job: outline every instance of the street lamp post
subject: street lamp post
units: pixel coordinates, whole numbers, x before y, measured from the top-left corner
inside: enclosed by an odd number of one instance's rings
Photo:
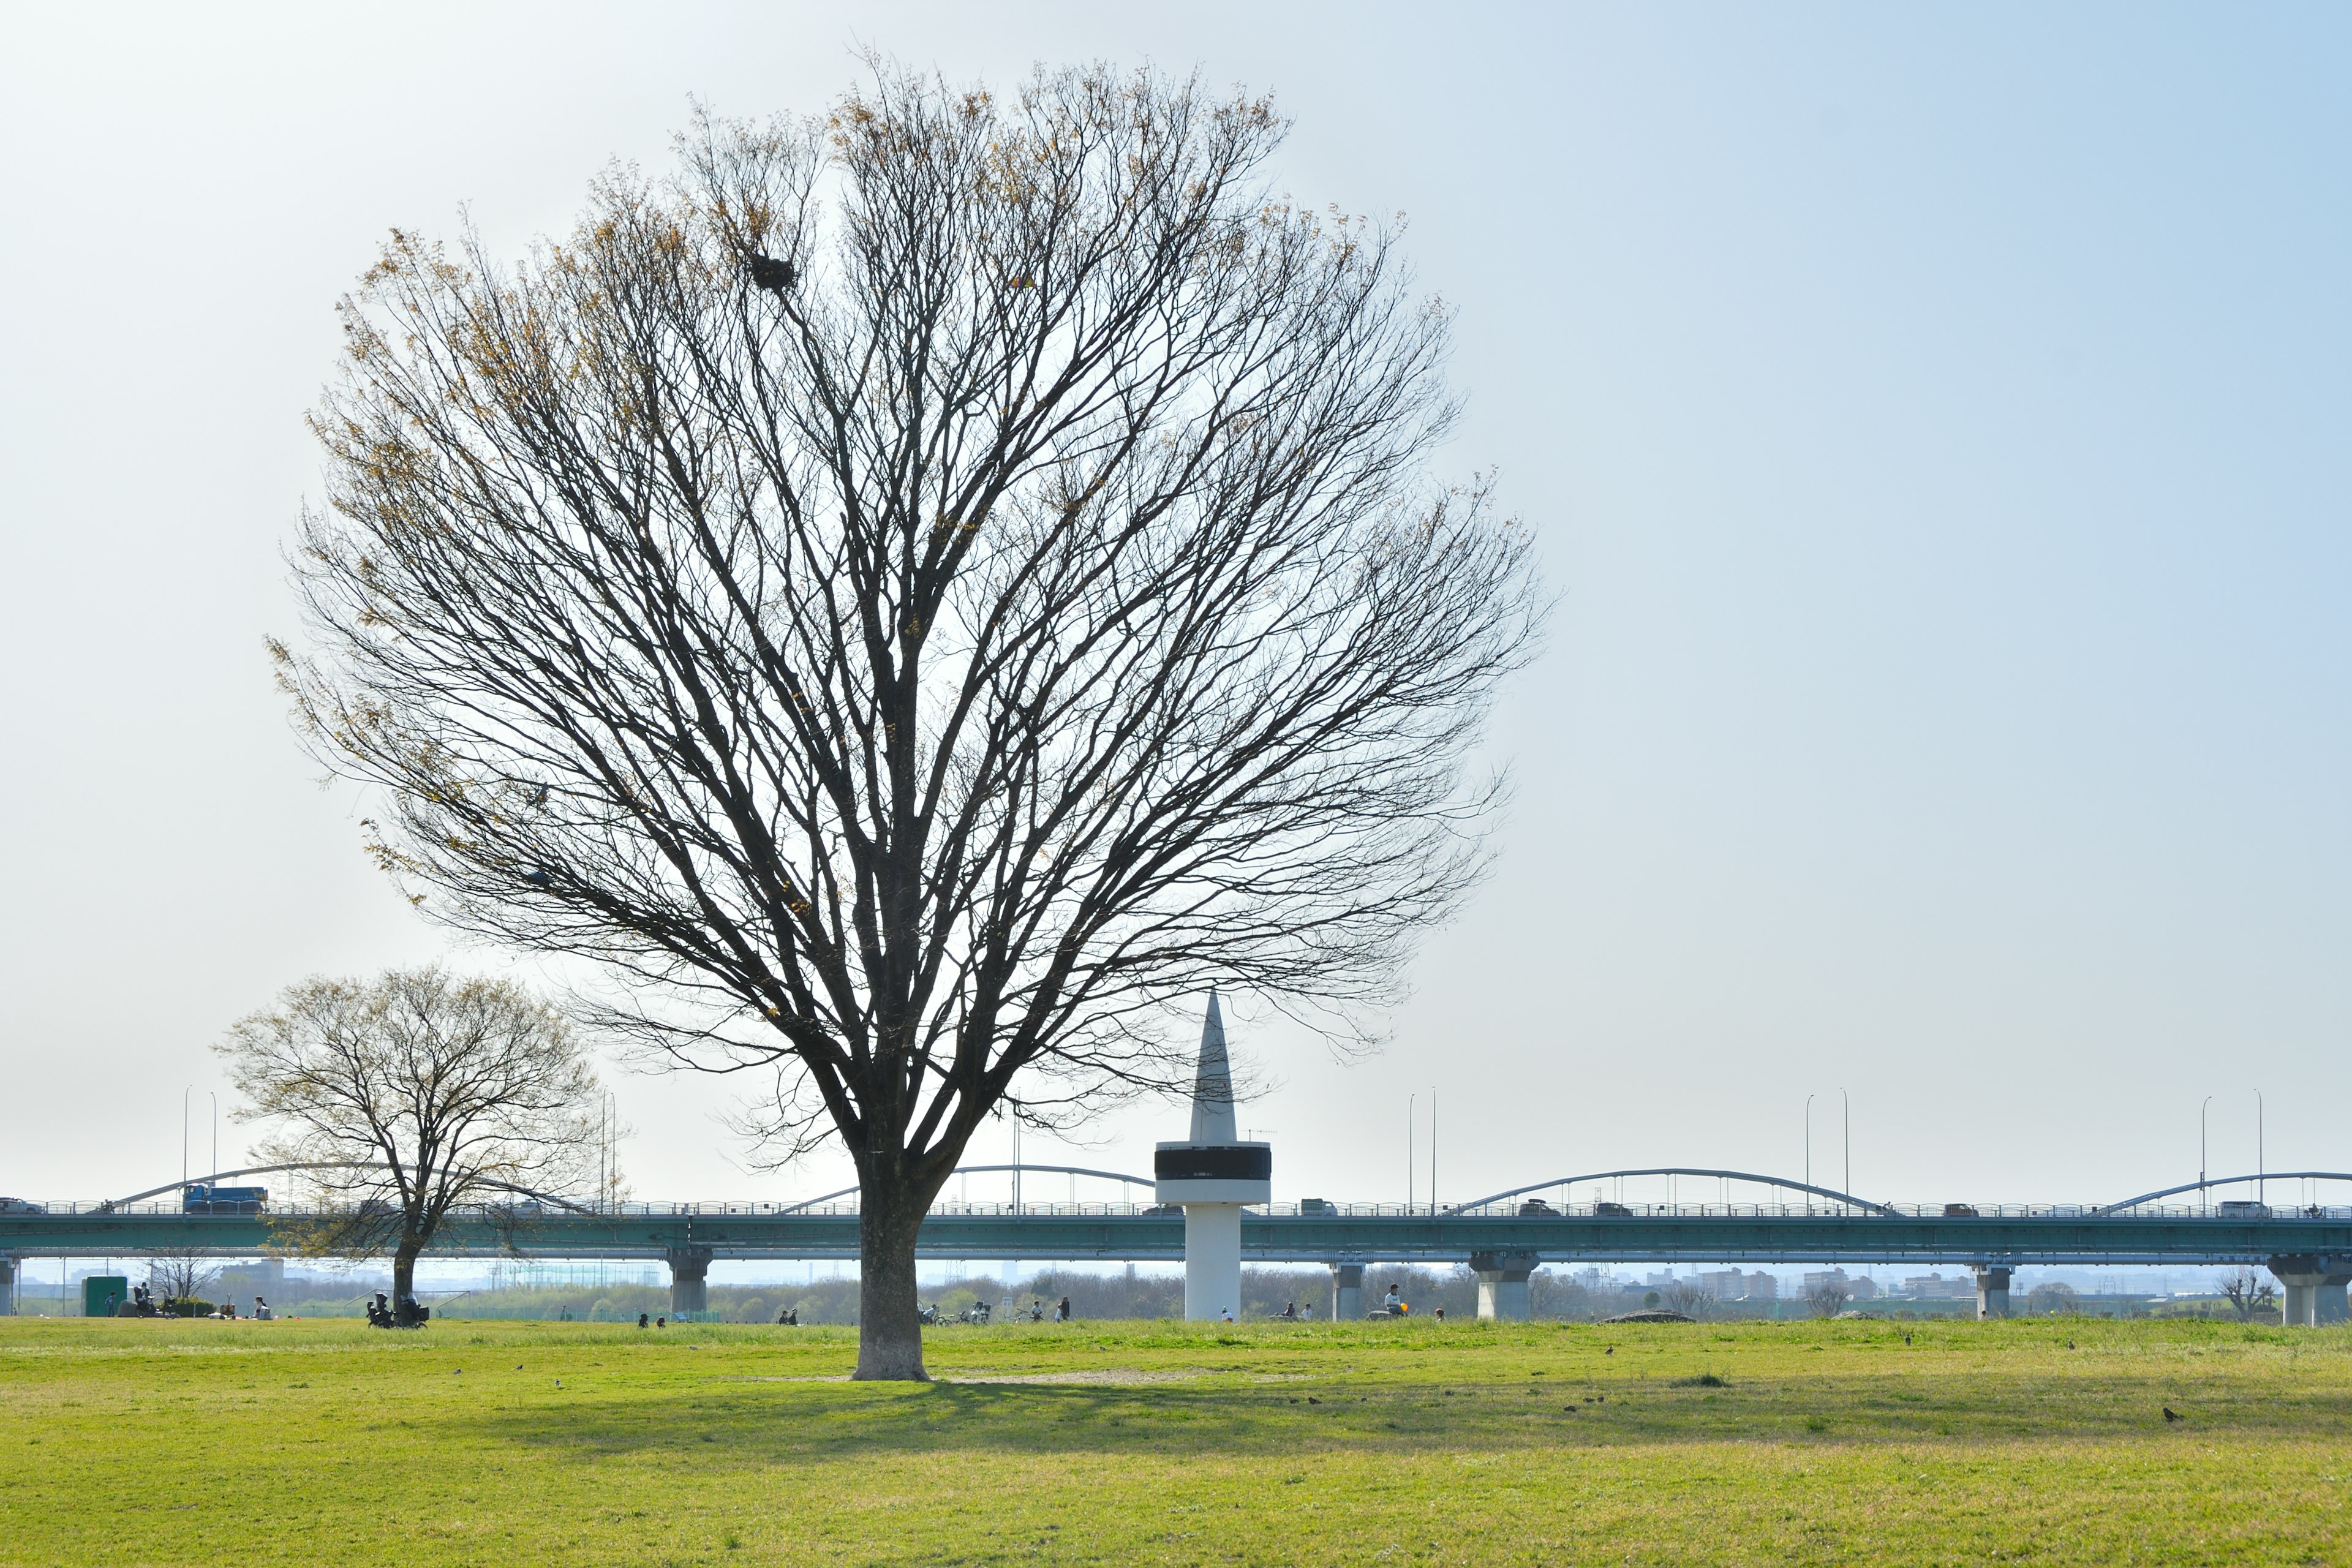
[[[2200,1107],[2200,1156],[2199,1190],[2201,1208],[2210,1214],[2210,1194],[2206,1185],[2208,1165],[2207,1153],[2207,1137],[2208,1115],[2212,1096],[2208,1094]]]
[[[1804,1181],[1807,1190],[1805,1196],[1806,1211],[1810,1215],[1811,1193],[1811,1188],[1810,1122],[1810,1111],[1814,1095],[1809,1094],[1805,1102],[1804,1121]]]

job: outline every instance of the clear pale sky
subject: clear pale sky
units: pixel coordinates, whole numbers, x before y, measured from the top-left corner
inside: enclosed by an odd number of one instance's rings
[[[508,253],[569,223],[588,178],[614,157],[659,170],[695,97],[725,113],[819,110],[858,74],[858,46],[1003,88],[1037,61],[1153,62],[1272,91],[1297,125],[1277,172],[1299,199],[1408,216],[1420,280],[1460,310],[1454,379],[1471,401],[1447,468],[1496,468],[1563,597],[1547,658],[1512,690],[1494,738],[1519,781],[1495,879],[1425,949],[1384,1055],[1346,1067],[1236,997],[1231,1036],[1280,1086],[1241,1116],[1276,1140],[1277,1197],[1402,1198],[1407,1095],[1439,1093],[1442,1196],[1624,1163],[1801,1171],[1809,1092],[1816,1178],[1843,1180],[1840,1089],[1852,1094],[1853,1185],[1902,1200],[2098,1200],[2193,1177],[2207,1094],[2216,1173],[2252,1168],[2261,1090],[2270,1167],[2350,1168],[2352,568],[2347,434],[2352,427],[2352,16],[2340,8],[867,5],[16,10],[0,57],[0,1194],[95,1198],[176,1177],[184,1089],[201,1170],[221,1029],[307,973],[362,971],[446,950],[361,858],[356,791],[319,787],[272,688],[261,639],[299,629],[278,552],[318,471],[300,421],[336,352],[331,308],[393,224],[449,234],[463,205]],[[731,1089],[618,1075],[636,1191],[660,1197],[800,1196],[845,1183],[840,1160],[753,1175],[715,1121]],[[1136,1171],[1186,1120],[1176,1108],[1123,1111],[1076,1154],[1030,1137],[1026,1155]]]

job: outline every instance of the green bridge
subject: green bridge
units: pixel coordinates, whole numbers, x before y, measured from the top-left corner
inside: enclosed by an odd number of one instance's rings
[[[1563,1178],[1449,1209],[1310,1202],[1253,1207],[1242,1218],[1243,1256],[1257,1262],[1320,1262],[1333,1267],[1346,1304],[1368,1261],[1466,1262],[1496,1315],[1514,1316],[1536,1266],[1561,1262],[1945,1264],[1975,1270],[1981,1312],[2005,1312],[2010,1272],[2021,1265],[2255,1265],[2272,1268],[2287,1289],[2287,1321],[2314,1321],[2323,1291],[2339,1299],[2352,1275],[2352,1207],[2161,1204],[2160,1199],[2257,1178],[2226,1178],[2097,1206],[1916,1207],[1879,1204],[1791,1182],[1734,1172],[1661,1168]],[[436,1235],[432,1256],[666,1260],[680,1310],[698,1310],[713,1259],[856,1259],[859,1249],[855,1203],[576,1205],[532,1194],[511,1204],[459,1211]],[[936,1207],[922,1228],[918,1252],[931,1258],[1180,1262],[1185,1256],[1185,1219],[1175,1208],[1123,1203],[947,1204]],[[257,1255],[283,1246],[300,1212],[190,1213],[182,1204],[124,1201],[0,1210],[0,1267],[25,1257],[126,1258],[156,1254]],[[1524,1195],[1613,1176],[1664,1174],[1755,1181],[1790,1190],[1804,1201],[1759,1204],[1554,1204]],[[2264,1178],[2352,1180],[2342,1173],[2293,1172]]]
[[[1949,1216],[1931,1212],[1814,1212],[1781,1205],[1636,1205],[1623,1214],[1406,1211],[1397,1205],[1334,1205],[1304,1213],[1289,1204],[1252,1210],[1243,1218],[1244,1254],[1255,1261],[1403,1260],[1465,1261],[1480,1253],[1530,1253],[1541,1261],[1974,1264],[2261,1264],[2284,1254],[2352,1254],[2352,1210],[2275,1210],[2266,1218],[2032,1207]],[[858,1214],[851,1205],[823,1208],[715,1204],[631,1205],[616,1209],[527,1213],[493,1209],[460,1210],[437,1235],[432,1255],[653,1259],[688,1250],[730,1259],[854,1259],[858,1254]],[[947,1205],[925,1221],[918,1251],[934,1258],[1181,1261],[1185,1254],[1183,1216],[1129,1204]],[[301,1214],[211,1215],[154,1206],[117,1209],[75,1206],[68,1211],[0,1215],[0,1254],[122,1258],[157,1253],[260,1254],[285,1241],[280,1227]]]

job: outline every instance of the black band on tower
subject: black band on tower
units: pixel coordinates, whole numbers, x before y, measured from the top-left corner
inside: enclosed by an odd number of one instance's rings
[[[1181,1145],[1158,1148],[1155,1152],[1155,1177],[1160,1181],[1198,1180],[1268,1181],[1271,1173],[1271,1149],[1264,1145]]]

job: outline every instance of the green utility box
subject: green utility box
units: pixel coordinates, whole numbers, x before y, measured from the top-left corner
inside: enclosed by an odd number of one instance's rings
[[[119,1306],[129,1299],[129,1283],[126,1276],[86,1276],[83,1295],[84,1317],[113,1317]]]

